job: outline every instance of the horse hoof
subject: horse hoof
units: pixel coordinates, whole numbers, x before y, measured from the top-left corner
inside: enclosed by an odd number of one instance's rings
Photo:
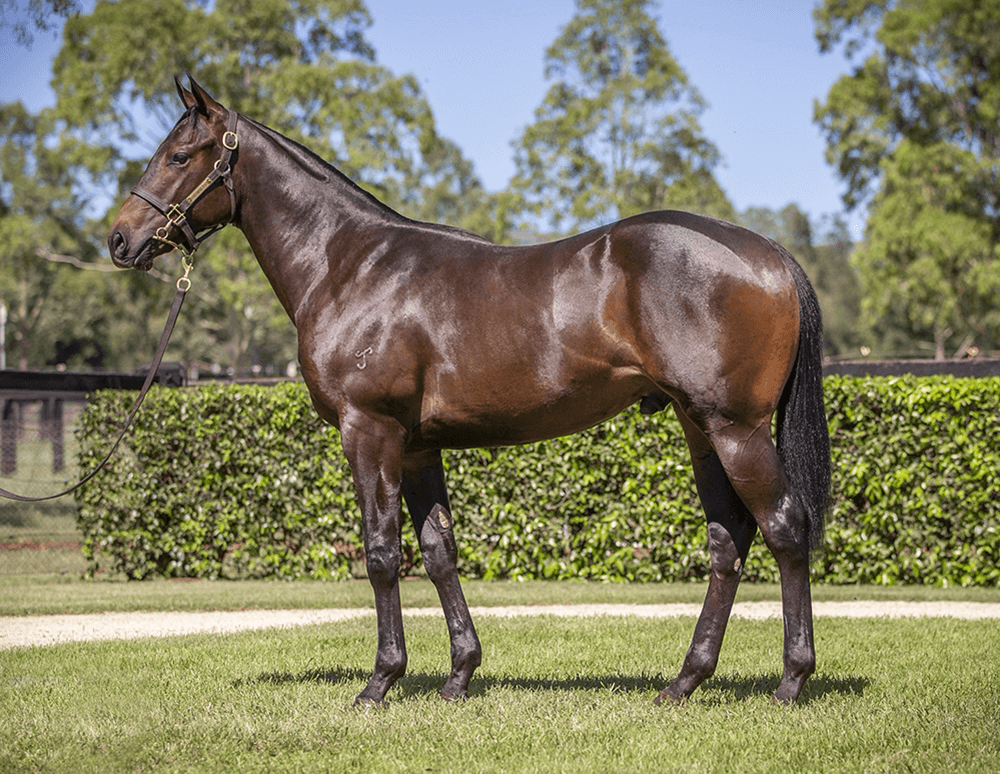
[[[384,706],[384,700],[378,700],[360,695],[355,700],[353,706],[355,708],[367,710]]]
[[[684,702],[684,698],[676,698],[669,693],[667,689],[663,689],[654,700],[654,704],[657,706],[678,706]]]
[[[464,702],[468,700],[468,696],[467,693],[463,692],[459,694],[449,694],[442,691],[438,694],[442,700],[446,702]]]

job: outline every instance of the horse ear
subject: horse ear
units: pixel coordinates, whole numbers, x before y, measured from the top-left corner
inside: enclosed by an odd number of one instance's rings
[[[224,107],[214,100],[215,99],[196,82],[194,78],[188,73],[189,84],[191,88],[191,94],[200,111],[203,115],[208,116],[210,112],[226,112]]]
[[[186,109],[190,109],[197,104],[196,100],[193,94],[184,88],[179,77],[175,76],[174,80],[177,90],[179,96]]]

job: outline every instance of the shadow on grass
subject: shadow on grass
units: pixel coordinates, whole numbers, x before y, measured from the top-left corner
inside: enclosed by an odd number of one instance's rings
[[[700,703],[715,705],[729,704],[735,701],[744,701],[761,695],[772,696],[780,684],[780,674],[771,672],[767,674],[745,675],[738,674],[728,675],[716,675],[705,682],[695,693]],[[863,696],[865,690],[871,682],[870,678],[859,676],[835,676],[822,674],[813,676],[807,681],[797,702],[800,705],[807,705],[811,702],[833,695],[840,696]]]
[[[250,685],[279,685],[317,683],[339,683],[356,681],[365,684],[371,675],[368,671],[357,668],[333,668],[328,670],[318,669],[311,669],[295,674],[284,672],[270,672],[235,682],[234,687],[238,688]]]
[[[546,691],[606,691],[629,694],[656,694],[673,679],[660,675],[616,675],[590,677],[538,678],[503,677],[487,675],[474,677],[469,692],[470,697],[488,696],[493,690],[502,689],[531,692]],[[711,706],[732,704],[771,695],[776,691],[780,682],[780,674],[771,673],[751,675],[719,675],[709,679],[694,693],[694,700],[701,704]],[[266,684],[274,686],[311,683],[357,683],[359,692],[371,676],[370,671],[358,668],[309,669],[298,673],[269,672],[235,683],[234,687]],[[814,675],[808,681],[798,702],[802,706],[831,695],[861,697],[871,681],[867,677],[849,676]],[[397,682],[392,691],[411,697],[436,694],[444,684],[447,675],[415,672],[408,673]]]

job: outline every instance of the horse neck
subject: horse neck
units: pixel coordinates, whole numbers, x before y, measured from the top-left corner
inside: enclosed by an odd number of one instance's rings
[[[313,287],[334,272],[342,275],[341,284],[364,256],[337,249],[350,243],[348,238],[356,229],[406,221],[403,217],[369,195],[334,168],[301,146],[273,131],[240,116],[240,156],[232,167],[238,200],[238,213],[233,222],[241,229],[276,294],[292,320]]]

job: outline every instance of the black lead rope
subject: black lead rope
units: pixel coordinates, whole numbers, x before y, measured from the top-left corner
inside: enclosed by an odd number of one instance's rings
[[[139,395],[126,421],[115,442],[96,468],[73,486],[56,494],[40,497],[27,497],[0,488],[0,497],[21,502],[38,502],[54,499],[73,492],[89,481],[102,470],[120,444],[131,425],[155,378],[182,306],[185,296],[191,285],[188,275],[191,264],[187,264],[185,275],[177,282],[177,292],[174,300],[153,361]]]

